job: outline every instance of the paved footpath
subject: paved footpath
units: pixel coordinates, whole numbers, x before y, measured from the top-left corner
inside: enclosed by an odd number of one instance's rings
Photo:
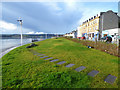
[[[60,59],[54,59],[53,57],[45,56],[45,54],[38,53],[34,51],[35,54],[33,54],[39,56],[40,58],[44,58],[44,60],[50,60],[50,62],[60,61],[58,60]],[[112,84],[114,83],[117,77],[115,76],[113,76],[109,74],[104,80],[106,82]],[[99,71],[95,70],[93,70],[86,75],[93,77],[95,77],[98,73],[99,75]],[[85,66],[81,66],[73,70],[77,70],[75,71],[79,72],[83,70],[87,68]],[[61,61],[56,64],[60,65],[66,63],[66,61]],[[73,66],[74,65],[76,64],[67,64],[69,65],[64,66],[68,68]],[[38,54],[36,54],[36,53],[37,53]]]
[[[1,58],[6,54],[12,50],[16,48],[21,46],[21,45],[17,45],[19,46],[15,46],[6,50],[5,51],[0,53],[0,58]],[[26,44],[22,44],[22,46],[25,45]],[[28,44],[30,44],[29,42]],[[42,40],[41,39],[41,41],[42,41]]]
[[[5,51],[0,53],[0,58],[1,58],[6,54],[12,50],[20,46],[16,46],[14,47],[13,47],[9,49],[8,49]]]

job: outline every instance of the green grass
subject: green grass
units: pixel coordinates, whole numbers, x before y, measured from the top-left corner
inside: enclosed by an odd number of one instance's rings
[[[60,38],[56,39],[48,39],[43,41],[37,42],[36,43],[38,46],[29,49],[25,48],[27,45],[17,48],[13,50],[7,54],[2,58],[2,77],[3,83],[2,81],[3,88],[117,88],[118,86],[118,58],[114,56],[108,54],[104,52],[98,51],[100,50],[91,49],[87,48],[87,47],[75,42],[63,38]],[[45,60],[36,55],[33,55],[34,51],[37,52],[42,53],[49,56],[49,57],[53,57],[55,59],[59,59],[59,61],[53,62],[49,62],[49,60]],[[114,84],[105,83],[104,80],[107,76],[109,74],[116,76],[117,78]],[[87,75],[86,74],[93,70],[97,70],[100,72],[94,78]],[[74,69],[81,66],[85,66],[87,68],[82,71],[77,73]],[[64,66],[71,63],[76,65],[73,65],[75,66],[68,68]],[[66,61],[66,63],[59,65],[55,64],[60,61]]]

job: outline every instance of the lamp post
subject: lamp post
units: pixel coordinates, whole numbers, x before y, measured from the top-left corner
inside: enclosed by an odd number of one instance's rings
[[[16,21],[20,22],[20,26],[21,34],[21,47],[22,45],[22,38],[23,40],[22,31],[22,26],[23,20],[20,18]]]
[[[46,34],[46,40],[47,38],[47,32]]]

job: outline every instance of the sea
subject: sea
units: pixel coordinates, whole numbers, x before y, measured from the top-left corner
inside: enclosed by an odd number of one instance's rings
[[[0,53],[1,53],[7,50],[8,49],[9,49],[16,46],[20,46],[21,44],[21,39],[12,39],[8,38],[10,39],[0,39]],[[27,39],[23,39],[23,46],[25,44],[32,43],[32,38],[25,38]],[[37,38],[38,41],[45,40],[47,38],[42,38],[41,40],[41,38]]]

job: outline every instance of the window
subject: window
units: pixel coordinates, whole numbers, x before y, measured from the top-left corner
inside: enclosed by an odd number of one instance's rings
[[[91,27],[90,30],[91,32]]]
[[[95,29],[96,30],[99,28],[96,26]]]
[[[95,20],[95,23],[97,23],[97,20]]]
[[[96,23],[98,23],[99,19],[96,19]]]
[[[96,23],[96,20],[93,22]]]
[[[94,37],[94,33],[92,33],[92,37]]]
[[[88,34],[88,37],[90,37],[90,34]]]

